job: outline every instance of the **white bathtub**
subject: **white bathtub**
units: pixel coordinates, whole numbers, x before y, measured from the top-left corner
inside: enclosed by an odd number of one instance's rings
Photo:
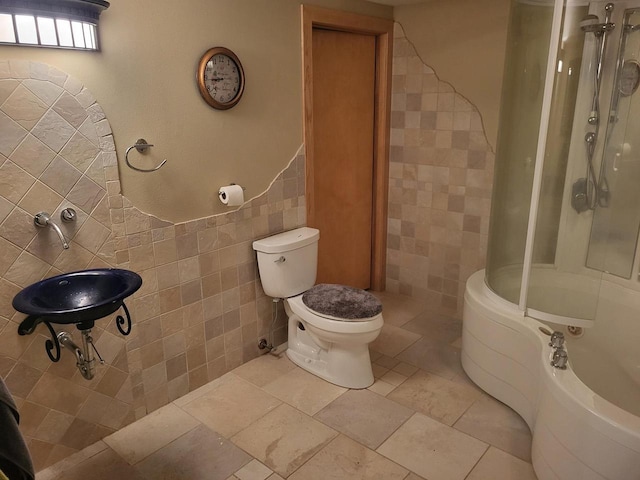
[[[550,366],[551,349],[548,345],[549,337],[539,330],[545,324],[526,316],[490,292],[484,281],[484,269],[469,277],[466,288],[463,320],[462,365],[469,377],[484,390],[511,407],[524,418],[533,433],[532,462],[539,480],[640,480],[640,418],[597,394],[578,378],[574,370],[594,373],[588,382],[622,406],[639,392],[634,376],[640,369],[640,363],[636,362],[640,351],[640,312],[636,312],[635,330],[622,333],[617,345],[598,315],[593,330],[587,329],[584,337],[567,343],[570,365],[566,371]],[[602,346],[594,343],[596,329],[601,331]],[[610,379],[627,380],[629,384],[613,386]],[[617,347],[627,344],[629,355],[620,354]],[[610,302],[603,287],[603,304]],[[629,305],[620,305],[622,313]],[[607,355],[607,348],[613,348],[611,355]],[[592,368],[587,364],[596,360]]]

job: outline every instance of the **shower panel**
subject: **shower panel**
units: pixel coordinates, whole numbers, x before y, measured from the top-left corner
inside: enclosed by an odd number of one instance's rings
[[[638,186],[640,179],[640,159],[637,154],[640,125],[640,97],[635,94],[640,78],[640,35],[638,31],[640,24],[640,7],[624,10],[616,61],[611,74],[613,78],[609,114],[604,120],[608,120],[599,178],[606,179],[609,190],[607,209],[596,208],[593,214],[586,265],[590,268],[613,274],[625,278],[631,278],[640,222],[640,190]]]
[[[574,209],[579,213],[588,210],[594,210],[597,206],[606,207],[608,203],[609,188],[602,167],[598,176],[594,168],[596,148],[601,127],[600,100],[604,60],[609,33],[615,28],[615,24],[610,21],[614,7],[613,3],[608,3],[605,7],[605,17],[604,22],[600,23],[598,15],[588,14],[580,23],[580,29],[587,34],[591,33],[596,37],[595,60],[595,68],[593,68],[593,92],[590,113],[586,123],[593,126],[593,130],[586,133],[584,138],[586,150],[587,169],[585,177],[579,179],[573,184],[571,202]]]

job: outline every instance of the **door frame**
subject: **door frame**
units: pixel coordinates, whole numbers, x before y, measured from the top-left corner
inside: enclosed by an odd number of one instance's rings
[[[306,5],[301,5],[303,88],[303,131],[306,167],[305,178],[306,211],[308,223],[313,223],[315,208],[313,168],[314,164],[313,81],[312,54],[312,36],[314,27],[360,34],[372,35],[376,37],[376,60],[374,110],[373,206],[372,233],[371,289],[382,292],[385,288],[389,167],[389,151],[393,26],[393,20],[327,9]]]

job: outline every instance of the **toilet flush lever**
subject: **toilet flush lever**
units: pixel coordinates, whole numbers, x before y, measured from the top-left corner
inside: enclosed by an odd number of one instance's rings
[[[274,263],[283,263],[287,260],[286,259],[284,256],[280,256],[278,259],[274,260]]]

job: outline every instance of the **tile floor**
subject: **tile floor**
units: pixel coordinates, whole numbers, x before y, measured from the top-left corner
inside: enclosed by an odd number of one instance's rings
[[[36,480],[104,480],[116,478],[130,480],[275,480],[287,478],[294,480],[358,479],[405,480],[536,480],[530,461],[531,436],[526,424],[512,410],[481,391],[465,376],[459,362],[461,325],[457,321],[424,311],[421,304],[409,298],[381,293],[386,324],[380,337],[370,346],[376,382],[367,390],[348,390],[323,381],[292,364],[285,356],[266,355],[245,364],[38,474]]]

